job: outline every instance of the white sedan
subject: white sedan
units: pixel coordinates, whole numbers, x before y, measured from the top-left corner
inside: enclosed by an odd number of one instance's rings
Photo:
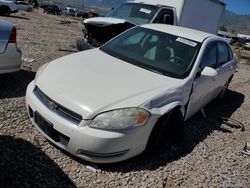
[[[178,137],[183,136],[183,122],[200,110],[213,99],[219,95],[224,93],[235,72],[236,66],[236,61],[228,44],[221,38],[207,33],[180,27],[157,24],[149,24],[131,29],[108,42],[99,49],[93,49],[63,57],[41,67],[37,73],[35,80],[29,84],[26,95],[28,112],[32,123],[47,139],[62,149],[80,158],[97,163],[108,163],[122,161],[142,153],[145,149],[158,146],[166,135]]]
[[[33,11],[33,5],[30,4],[22,1],[17,1],[16,3],[19,10],[21,10],[31,12]]]
[[[14,25],[10,23],[0,19],[0,74],[6,73],[15,72],[20,70],[22,54],[20,49],[18,47],[17,49],[16,40],[16,29]]]

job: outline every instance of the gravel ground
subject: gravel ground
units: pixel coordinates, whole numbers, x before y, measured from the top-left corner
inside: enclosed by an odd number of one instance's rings
[[[37,11],[33,13],[19,13],[11,17],[0,17],[16,24],[18,31],[18,46],[23,50],[24,61],[21,72],[5,75],[0,75],[0,187],[250,187],[250,157],[241,153],[246,142],[250,140],[250,65],[239,64],[239,72],[235,76],[225,97],[221,100],[214,101],[205,108],[207,119],[198,114],[186,123],[186,129],[187,133],[184,144],[176,146],[163,144],[159,153],[150,155],[144,154],[127,161],[110,165],[95,165],[76,159],[53,146],[39,134],[29,121],[25,106],[25,92],[27,85],[34,77],[38,66],[57,58],[75,52],[75,40],[82,35],[81,31],[82,26],[79,22],[66,25],[59,24],[59,17],[44,14]],[[245,126],[245,132],[223,125],[216,121],[217,116],[231,117],[242,122]]]

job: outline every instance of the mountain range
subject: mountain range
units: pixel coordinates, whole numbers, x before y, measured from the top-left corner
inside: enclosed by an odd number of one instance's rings
[[[221,28],[234,34],[239,34],[237,33],[243,34],[250,35],[250,14],[246,15],[238,15],[230,11],[226,10],[223,15],[221,20],[220,27]]]

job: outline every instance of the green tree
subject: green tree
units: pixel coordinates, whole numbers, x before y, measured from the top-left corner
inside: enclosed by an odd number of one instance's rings
[[[228,32],[228,29],[224,26],[220,26],[219,30],[222,31]]]

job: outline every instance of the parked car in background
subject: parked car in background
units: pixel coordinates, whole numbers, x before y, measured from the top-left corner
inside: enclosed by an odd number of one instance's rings
[[[15,1],[0,0],[0,15],[8,16],[12,13],[17,13],[18,11],[18,9],[17,5],[13,2]]]
[[[78,17],[82,17],[83,18],[87,16],[86,13],[85,14],[83,10],[77,10],[76,15]]]
[[[230,47],[222,38],[212,34],[181,27],[162,24],[149,24],[135,27],[119,35],[101,47],[70,55],[56,60],[48,64],[43,65],[37,72],[35,80],[29,84],[26,94],[27,107],[31,121],[35,126],[49,141],[77,157],[97,163],[108,163],[122,161],[142,153],[146,148],[151,149],[161,145],[165,137],[176,139],[182,139],[184,132],[184,122],[200,110],[213,99],[224,94],[235,72],[237,63]]]
[[[249,41],[245,43],[244,48],[246,50],[250,50],[250,39],[247,40]]]
[[[86,19],[87,18],[91,18],[99,16],[95,13],[95,12],[90,10],[88,11],[77,10],[77,17],[81,17]]]
[[[68,7],[64,7],[66,8],[62,9],[62,14],[68,16],[77,16],[77,9],[76,8]]]
[[[16,27],[12,24],[1,19],[0,20],[0,74],[6,73],[15,72],[20,70],[21,63],[21,59],[22,55],[21,51],[18,47],[17,49],[16,40]]]
[[[44,12],[48,14],[60,15],[61,13],[61,9],[56,5],[43,5]]]
[[[34,7],[33,9],[33,5],[30,4],[22,1],[17,1],[16,3],[19,10],[28,11],[29,12],[33,11]]]

